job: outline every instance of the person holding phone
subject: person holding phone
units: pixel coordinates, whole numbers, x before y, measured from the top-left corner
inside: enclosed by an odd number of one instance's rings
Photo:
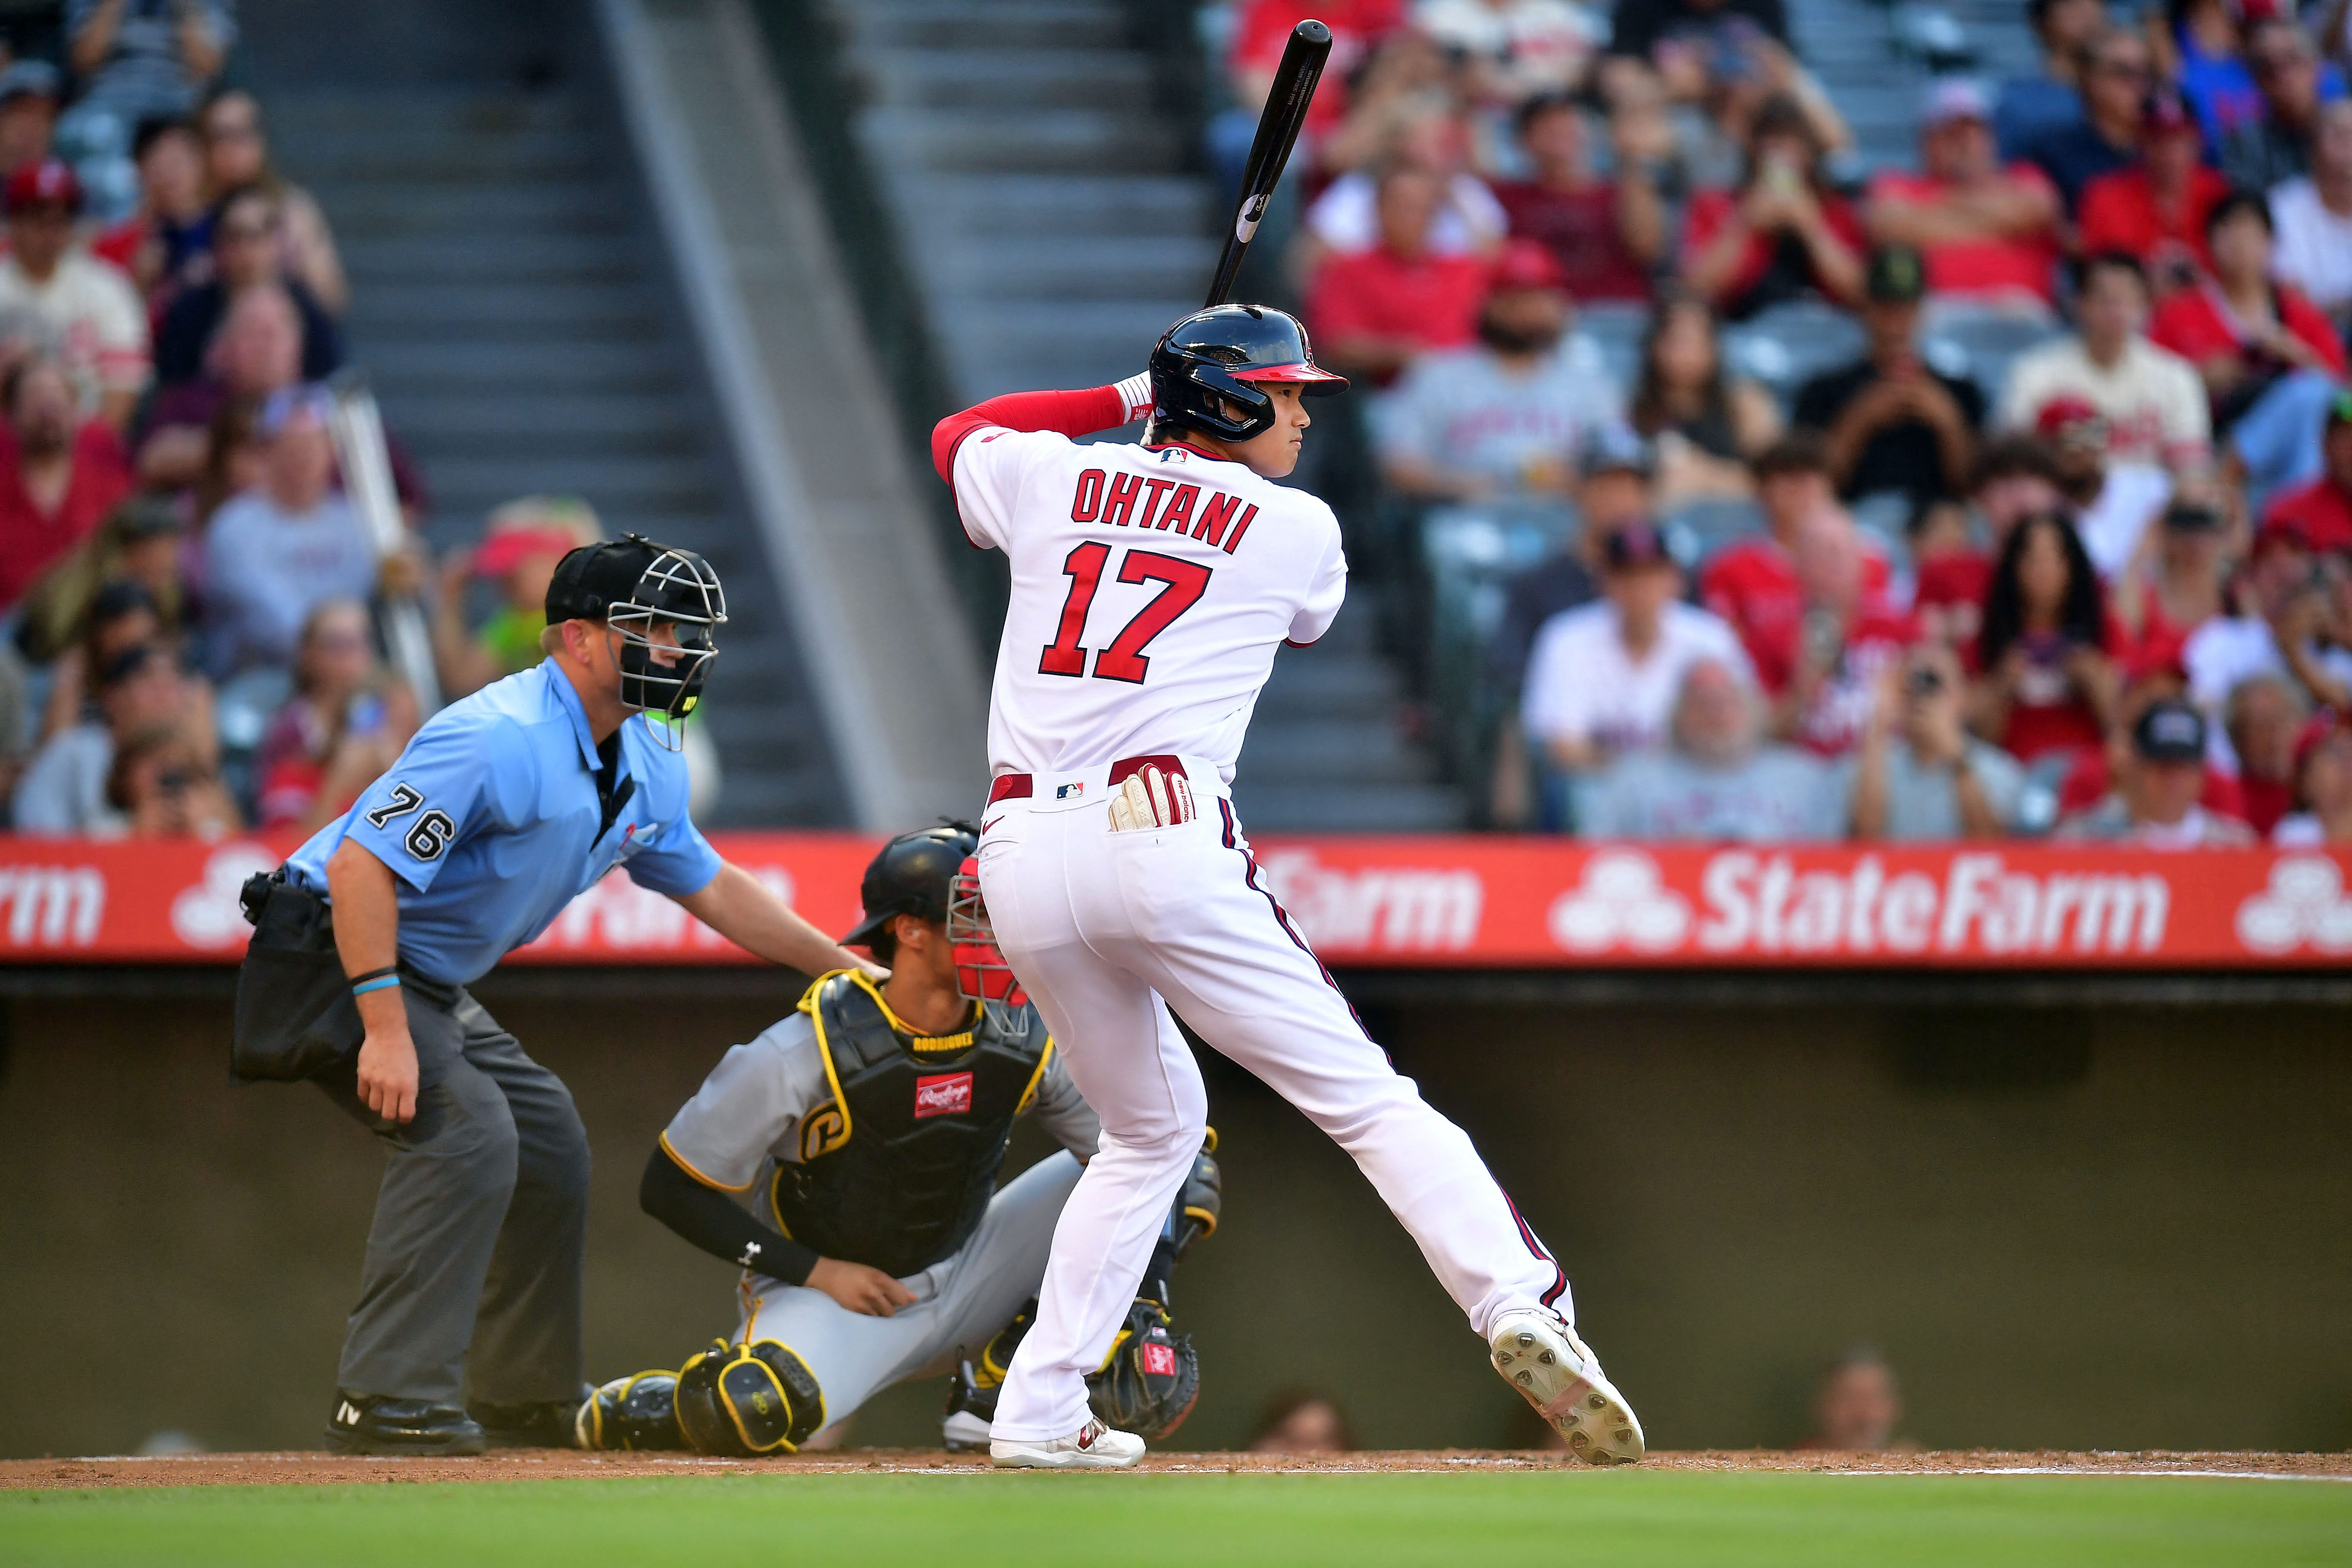
[[[1966,685],[1957,657],[1942,644],[1923,643],[1883,671],[1875,690],[1875,704],[1859,747],[1851,808],[1853,836],[1855,839],[1913,842],[2000,837],[2049,813],[2049,792],[2031,789],[2024,769],[2011,755],[1969,732],[1964,721]]]

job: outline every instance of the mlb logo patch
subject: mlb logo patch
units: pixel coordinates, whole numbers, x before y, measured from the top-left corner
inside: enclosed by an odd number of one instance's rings
[[[1056,787],[1055,795],[1057,800],[1082,796],[1086,788],[1084,781],[1063,784]]]
[[[1177,1373],[1177,1358],[1171,1344],[1147,1342],[1141,1349],[1141,1364],[1147,1375],[1174,1376]]]
[[[972,1106],[973,1075],[970,1070],[959,1073],[919,1077],[916,1084],[914,1115],[916,1119],[950,1114],[968,1113]]]

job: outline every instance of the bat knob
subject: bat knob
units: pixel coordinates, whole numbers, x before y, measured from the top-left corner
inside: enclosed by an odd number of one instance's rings
[[[1299,22],[1294,29],[1293,37],[1312,45],[1328,45],[1332,39],[1329,28],[1320,21],[1310,18]]]

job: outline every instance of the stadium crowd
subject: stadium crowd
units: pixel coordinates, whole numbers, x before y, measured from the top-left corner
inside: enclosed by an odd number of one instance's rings
[[[1430,729],[1466,723],[1492,824],[1649,839],[1937,839],[2042,835],[2170,847],[2351,842],[2352,416],[2344,333],[2352,321],[2352,111],[2346,4],[2298,17],[2280,0],[2178,0],[2127,17],[2094,0],[2026,0],[2041,69],[1995,85],[1940,75],[1922,96],[1911,166],[1870,166],[1791,37],[1782,0],[1620,0],[1612,16],[1569,0],[1249,0],[1231,7],[1223,65],[1233,107],[1210,124],[1210,156],[1232,175],[1290,26],[1311,12],[1335,29],[1333,61],[1300,144],[1306,194],[1286,264],[1323,361],[1366,387],[1362,437],[1383,487],[1350,551],[1402,562],[1411,604],[1391,615],[1426,674]]]
[[[332,378],[345,364],[341,320],[351,297],[331,230],[316,200],[273,168],[263,107],[230,69],[237,29],[230,0],[68,0],[61,6],[14,6],[0,21],[0,201],[6,225],[0,262],[0,797],[9,829],[40,835],[216,837],[247,827],[312,829],[348,806],[397,754],[422,720],[420,694],[383,656],[378,617],[387,604],[418,602],[432,641],[431,682],[444,700],[537,662],[545,584],[563,552],[601,533],[586,505],[566,498],[526,497],[490,517],[482,544],[433,567],[420,543],[383,550],[344,486]],[[386,452],[403,521],[420,522],[430,502],[395,436]]]

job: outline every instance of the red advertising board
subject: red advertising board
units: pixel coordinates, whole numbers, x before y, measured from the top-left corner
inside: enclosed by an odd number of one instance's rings
[[[2352,854],[2269,850],[2158,853],[2006,844],[1883,847],[1585,846],[1551,838],[1328,837],[1267,838],[1257,847],[1265,881],[1328,963],[1350,967],[1761,967],[1798,965],[1978,968],[2311,968],[2352,959]],[[0,837],[0,963],[235,963],[247,935],[235,896],[247,875],[275,866],[289,844],[269,841],[104,843]],[[616,874],[578,899],[513,963],[726,964],[750,959],[672,903]],[[857,879],[876,841],[845,834],[716,834],[720,851],[761,877],[824,929],[845,931],[858,919]]]

